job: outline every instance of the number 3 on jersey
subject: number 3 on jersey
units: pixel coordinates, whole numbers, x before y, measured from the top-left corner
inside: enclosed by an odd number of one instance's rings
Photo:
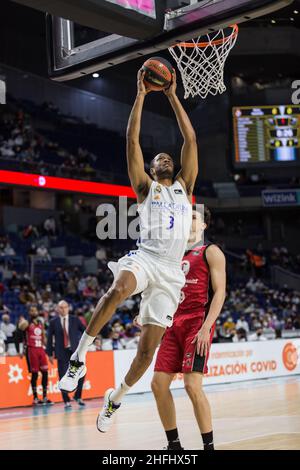
[[[174,216],[169,216],[170,220],[169,219],[170,226],[169,224],[168,230],[170,230],[174,228]]]

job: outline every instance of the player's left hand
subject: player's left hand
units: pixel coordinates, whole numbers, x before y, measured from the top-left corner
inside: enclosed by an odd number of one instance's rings
[[[177,77],[175,69],[173,69],[172,80],[171,84],[168,88],[163,90],[166,96],[169,97],[176,95],[177,85]]]
[[[210,330],[204,326],[199,330],[199,331],[193,340],[192,343],[193,344],[197,343],[197,354],[201,356],[206,356],[208,353],[210,345]]]

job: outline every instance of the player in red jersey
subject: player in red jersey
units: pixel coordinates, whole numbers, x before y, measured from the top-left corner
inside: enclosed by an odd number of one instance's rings
[[[24,341],[29,372],[31,373],[31,383],[34,400],[32,405],[49,405],[53,404],[47,397],[48,375],[48,365],[47,356],[44,348],[45,340],[45,334],[44,325],[38,317],[38,311],[36,307],[32,306],[29,311],[30,321],[23,320],[19,325],[19,329],[24,332]],[[41,371],[42,375],[43,400],[39,400],[37,392],[37,386],[38,372]]]
[[[204,450],[214,450],[211,412],[209,403],[202,388],[203,374],[207,373],[207,363],[216,321],[221,311],[225,299],[226,289],[226,263],[224,254],[218,246],[201,242],[204,231],[210,224],[210,212],[205,207],[203,216],[197,211],[193,211],[193,222],[191,236],[186,254],[182,262],[182,268],[186,276],[186,282],[181,294],[181,302],[175,315],[172,327],[168,328],[162,341],[157,357],[154,376],[152,382],[152,388],[156,401],[160,417],[165,430],[168,441],[168,449],[182,449],[178,434],[175,408],[170,386],[176,373],[183,373],[185,388],[192,402],[196,419],[201,433],[204,446]]]

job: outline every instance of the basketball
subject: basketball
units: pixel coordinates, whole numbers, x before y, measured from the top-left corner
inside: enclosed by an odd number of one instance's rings
[[[63,466],[63,454],[55,451],[75,451],[78,463],[90,460],[92,465],[139,466],[139,462],[199,465],[203,451],[300,450],[300,73],[298,49],[290,43],[300,31],[300,0],[0,0],[0,373],[0,451],[6,451],[8,470],[15,463],[19,467],[22,450],[34,467],[38,451],[47,451],[37,470]]]
[[[165,59],[161,57],[152,57],[146,61],[143,65],[142,69],[146,72],[145,75],[144,81],[147,88],[153,91],[161,91],[169,87],[172,81],[172,77],[173,69],[172,65]]]

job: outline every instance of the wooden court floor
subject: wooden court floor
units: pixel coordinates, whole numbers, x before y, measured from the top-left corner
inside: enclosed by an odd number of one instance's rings
[[[72,411],[65,411],[62,405],[55,405],[50,408],[0,410],[0,449],[85,449],[108,450],[154,450],[163,448],[165,444],[164,433],[159,422],[154,400],[151,394],[129,395],[119,411],[111,431],[106,434],[99,433],[94,425],[101,400],[88,401],[84,411],[73,405]],[[237,385],[224,385],[205,388],[213,410],[216,449],[225,450],[300,450],[300,375],[293,378],[248,382]],[[183,446],[187,450],[201,449],[201,439],[193,415],[192,407],[183,390],[174,392],[178,416],[178,426]]]

